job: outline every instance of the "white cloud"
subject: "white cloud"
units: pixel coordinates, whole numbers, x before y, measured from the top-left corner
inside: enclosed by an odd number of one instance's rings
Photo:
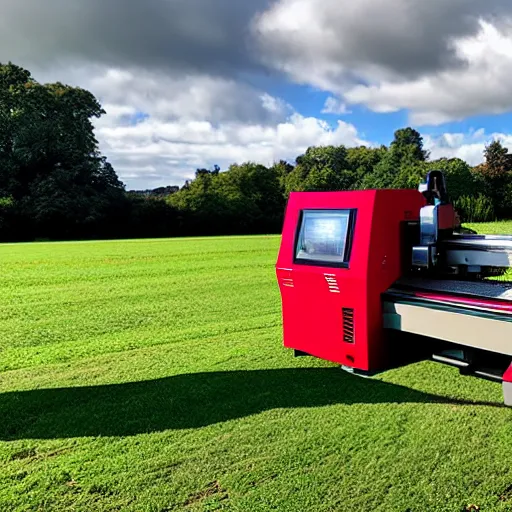
[[[259,40],[265,63],[287,73],[293,80],[329,91],[349,104],[362,104],[376,112],[387,113],[407,109],[413,124],[438,124],[480,114],[498,114],[512,109],[512,94],[509,83],[512,70],[512,3],[498,0],[481,1],[465,0],[414,2],[407,0],[358,0],[324,0],[320,3],[313,0],[278,0],[272,7],[257,17],[253,24],[253,32]]]
[[[472,166],[478,165],[484,161],[484,151],[486,146],[494,140],[498,140],[512,152],[512,134],[500,133],[496,132],[487,134],[483,128],[466,133],[444,133],[438,136],[424,136],[424,147],[431,152],[430,158],[433,160],[440,158],[459,158],[465,161]]]
[[[168,120],[182,119],[187,120],[202,120],[218,123],[236,119],[242,122],[276,123],[286,118],[292,111],[291,107],[284,102],[252,87],[233,80],[198,74],[190,75],[171,75],[140,70],[110,69],[93,77],[87,85],[101,100],[114,104],[129,105],[138,111],[159,119]]]
[[[322,113],[326,114],[341,115],[350,113],[347,108],[345,104],[338,99],[330,96],[326,99]]]
[[[349,146],[365,144],[352,124],[339,121],[334,127],[325,121],[312,117],[303,117],[284,101],[256,88],[227,79],[199,75],[173,76],[148,71],[85,66],[67,70],[65,75],[55,70],[34,73],[39,81],[59,80],[84,87],[92,92],[101,102],[107,114],[95,122],[96,133],[102,153],[106,155],[128,188],[143,188],[170,184],[179,185],[194,176],[196,168],[217,165],[224,169],[231,164],[250,160],[269,165],[281,159],[292,161],[310,145],[343,144]]]
[[[353,124],[339,122],[334,127],[317,118],[300,116],[287,102],[247,83],[248,77],[264,84],[269,68],[277,69],[296,82],[322,89],[330,94],[321,112],[337,116],[346,115],[351,104],[359,104],[381,113],[407,109],[414,124],[436,124],[477,114],[501,113],[512,109],[512,94],[509,84],[512,67],[512,3],[507,0],[431,0],[422,3],[409,0],[256,0],[252,2],[229,0],[216,6],[207,1],[131,0],[46,0],[4,0],[0,25],[0,59],[14,61],[35,71],[36,78],[43,81],[60,81],[84,87],[96,95],[108,114],[96,122],[100,146],[128,187],[182,183],[198,167],[252,160],[268,164],[277,159],[293,159],[310,145],[329,144],[357,145],[364,143]],[[459,156],[474,164],[479,162],[488,137],[483,131],[469,134],[446,133],[438,138],[424,138],[433,156]],[[512,137],[501,134],[508,145]]]
[[[202,121],[165,121],[154,118],[148,118],[134,125],[103,126],[98,129],[98,136],[102,143],[102,151],[109,156],[119,174],[134,187],[151,181],[154,186],[169,184],[180,184],[186,179],[192,178],[196,168],[219,165],[223,170],[232,163],[252,161],[268,165],[281,159],[292,161],[310,145],[344,144],[348,146],[369,144],[360,138],[354,126],[339,120],[334,129],[327,122],[314,118],[293,114],[289,119],[271,126],[230,122],[216,126],[211,123]]]
[[[482,22],[480,31],[477,35],[454,42],[457,54],[467,63],[464,67],[440,72],[417,80],[395,83],[386,81],[370,86],[361,85],[348,90],[345,96],[350,103],[361,103],[379,112],[387,112],[410,108],[412,122],[418,124],[438,124],[449,121],[461,120],[470,115],[487,114],[499,114],[509,111],[512,107],[512,95],[509,84],[512,73],[512,27],[504,27],[500,30],[491,24]]]

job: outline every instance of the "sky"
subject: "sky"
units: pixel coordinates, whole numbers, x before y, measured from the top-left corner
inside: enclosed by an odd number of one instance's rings
[[[219,166],[224,171],[230,164],[251,161],[269,165],[282,159],[292,162],[310,146],[333,144],[378,146],[391,143],[394,131],[409,125],[420,132],[432,158],[459,157],[474,165],[482,161],[485,144],[496,138],[512,150],[512,2],[505,0],[289,0],[0,0],[0,62],[12,62],[28,69],[39,82],[61,82],[89,89],[98,99],[107,113],[94,124],[100,148],[129,190],[181,184],[194,176],[196,168]]]

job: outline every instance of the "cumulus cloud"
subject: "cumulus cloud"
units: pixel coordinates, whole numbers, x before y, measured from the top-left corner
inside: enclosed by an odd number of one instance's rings
[[[162,120],[202,120],[215,123],[221,123],[235,119],[240,122],[255,122],[265,124],[274,124],[284,119],[293,112],[292,107],[281,100],[251,86],[228,79],[203,75],[168,76],[161,73],[149,73],[142,70],[136,73],[120,69],[107,69],[104,74],[93,77],[89,82],[88,86],[98,97],[106,100],[110,103],[120,105],[124,104],[132,106],[138,111]]]
[[[250,83],[249,77],[262,73],[263,68],[248,29],[255,12],[269,7],[269,1],[242,2],[229,0],[214,4],[205,0],[78,0],[71,2],[64,0],[3,0],[0,21],[0,61],[12,60],[31,69],[38,80],[45,82],[56,80],[86,88],[95,94],[108,113],[94,124],[101,149],[130,188],[182,183],[193,175],[196,168],[217,164],[224,168],[234,162],[252,160],[269,164],[278,159],[293,159],[311,144],[334,143],[357,144],[361,142],[354,126],[344,122],[332,127],[319,119],[303,117],[283,100]]]
[[[354,124],[340,122],[333,127],[317,118],[300,116],[291,105],[264,89],[269,78],[283,77],[329,92],[321,113],[338,116],[350,114],[350,105],[359,104],[381,113],[407,109],[414,124],[437,124],[475,114],[504,112],[512,108],[512,97],[507,84],[512,71],[512,4],[505,0],[431,0],[425,3],[408,0],[267,0],[214,2],[203,0],[2,0],[0,19],[0,61],[13,61],[34,71],[40,81],[60,81],[88,88],[98,97],[108,114],[96,123],[101,148],[130,187],[148,184],[179,184],[192,175],[196,167],[226,166],[235,161],[254,160],[268,163],[281,158],[292,159],[310,145],[336,143],[350,146],[364,143]],[[471,162],[481,159],[486,134],[446,134],[435,139],[425,139],[434,156],[461,156]]]
[[[207,0],[76,0],[3,0],[0,21],[0,61],[8,59],[41,67],[81,62],[115,68],[138,74],[141,70],[174,78],[174,85],[186,88],[200,75],[211,80],[211,89],[225,88],[224,102],[229,101],[229,89],[251,77],[264,75],[271,69],[283,72],[297,82],[322,88],[349,103],[365,105],[380,113],[408,109],[415,124],[435,124],[475,114],[504,112],[512,106],[512,98],[505,85],[512,66],[510,21],[512,14],[512,4],[507,0],[431,0],[427,2],[364,0],[256,0],[249,2],[230,0],[213,3]],[[239,110],[242,116],[252,114],[250,101],[246,110]],[[334,110],[326,105],[326,113]],[[175,103],[181,103],[177,94]]]
[[[349,146],[366,144],[352,124],[340,122],[333,127],[326,122],[314,117],[303,117],[284,101],[254,87],[225,78],[201,75],[169,76],[162,73],[141,70],[137,73],[123,69],[95,67],[92,73],[90,66],[66,70],[66,82],[83,86],[92,91],[102,102],[106,115],[95,121],[96,131],[102,153],[108,156],[116,171],[130,188],[175,184],[179,185],[193,177],[196,168],[219,165],[223,170],[232,163],[251,160],[270,165],[281,159],[292,161],[309,146],[315,144],[345,144]],[[36,78],[42,81],[50,80],[56,71],[38,73]]]
[[[362,104],[382,113],[406,109],[412,112],[411,121],[418,124],[436,124],[476,114],[504,112],[512,107],[512,97],[506,84],[512,67],[512,32],[509,24],[512,14],[512,4],[504,0],[463,0],[416,2],[405,0],[360,0],[356,2],[349,0],[281,0],[256,17],[252,25],[267,64],[285,72],[294,80],[336,93],[352,104]]]
[[[324,121],[314,118],[293,114],[286,120],[273,126],[257,124],[226,123],[216,126],[206,121],[171,122],[148,118],[136,124],[121,126],[103,126],[98,129],[103,151],[111,156],[116,169],[135,187],[150,181],[156,186],[167,183],[176,183],[193,177],[196,168],[211,167],[217,163],[223,170],[232,163],[248,161],[254,161],[269,165],[281,159],[292,161],[314,141],[319,145],[342,144],[351,146],[369,143],[361,139],[353,125],[339,121],[334,128]]]
[[[68,84],[83,87],[89,90],[99,99],[107,113],[106,122],[119,121],[119,114],[123,114],[123,119],[129,119],[129,114],[134,115],[141,113],[163,120],[204,120],[215,123],[236,120],[240,122],[255,122],[265,124],[274,124],[283,120],[293,113],[293,107],[281,99],[272,96],[260,89],[231,79],[200,74],[168,74],[161,71],[133,70],[117,67],[81,65],[60,70],[55,68],[44,70],[35,68],[34,77],[41,82],[58,80]]]
[[[430,159],[447,158],[459,158],[465,161],[472,166],[478,165],[484,161],[484,151],[486,146],[494,140],[498,140],[512,152],[512,134],[502,133],[498,132],[488,133],[483,129],[479,129],[464,133],[444,133],[438,136],[424,136],[424,143],[425,149],[430,150]]]
[[[345,104],[338,99],[330,96],[326,99],[322,113],[326,114],[341,115],[349,113],[349,112]]]
[[[385,3],[378,0],[324,0],[320,2],[313,0],[280,0],[256,17],[253,23],[253,29],[261,38],[261,45],[268,49],[268,58],[277,64],[294,60],[297,66],[306,65],[305,69],[297,69],[298,73],[307,73],[309,66],[318,59],[338,70],[356,70],[360,72],[381,70],[385,74],[403,78],[421,75],[428,71],[434,71],[462,64],[451,43],[454,39],[472,35],[477,32],[479,19],[493,17],[511,10],[506,0],[491,0],[484,2],[477,0],[432,0],[428,2],[412,2],[408,0],[389,0]]]
[[[391,112],[406,108],[411,111],[411,122],[418,124],[440,124],[447,121],[460,120],[472,115],[484,114],[499,114],[509,111],[512,107],[512,94],[508,83],[512,72],[512,25],[504,26],[500,29],[488,23],[481,22],[479,32],[475,35],[454,42],[456,53],[466,66],[447,70],[411,81],[395,82],[384,81],[375,85],[359,85],[349,90],[345,96],[351,103],[362,103],[379,112]]]

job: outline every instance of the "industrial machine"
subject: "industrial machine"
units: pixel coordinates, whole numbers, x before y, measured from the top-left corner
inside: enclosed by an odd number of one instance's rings
[[[512,282],[495,278],[512,267],[512,236],[485,236],[465,233],[449,200],[444,175],[439,171],[431,171],[417,190],[374,190],[327,192],[296,192],[289,195],[276,270],[282,302],[284,344],[298,355],[309,355],[337,363],[355,373],[373,374],[406,362],[427,358],[458,367],[461,373],[502,382],[505,404],[512,405]]]

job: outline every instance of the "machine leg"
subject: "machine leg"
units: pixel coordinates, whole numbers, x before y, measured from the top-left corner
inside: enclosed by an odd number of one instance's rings
[[[512,362],[508,368],[505,372],[503,376],[502,382],[503,390],[504,403],[508,406],[512,406]]]
[[[374,372],[361,370],[350,367],[341,364],[340,368],[344,371],[360,377],[367,378],[371,378],[378,374],[378,372]]]

